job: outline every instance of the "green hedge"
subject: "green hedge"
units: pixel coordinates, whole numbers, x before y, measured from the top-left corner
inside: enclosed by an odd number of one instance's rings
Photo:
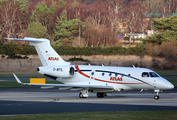
[[[37,54],[37,53],[34,47],[27,44],[28,45],[20,46],[16,44],[11,43],[9,44],[5,44],[2,46],[0,46],[0,54],[9,55],[20,54],[24,55],[28,55]]]
[[[94,55],[115,55],[119,54],[122,55],[126,54],[137,55],[141,55],[146,53],[146,52],[143,47],[137,47],[123,48],[122,46],[114,47],[109,47],[105,48],[99,47],[82,47],[84,48],[76,47],[77,48],[73,47],[64,46],[60,47],[55,47],[54,49],[61,55],[87,55],[85,56]]]
[[[61,55],[87,55],[85,56],[94,55],[115,55],[119,54],[122,55],[126,54],[137,55],[142,55],[146,53],[146,52],[143,47],[135,47],[123,48],[122,46],[102,48],[102,47],[79,47],[61,46],[55,47],[57,46],[53,47],[56,51],[57,52]],[[9,55],[9,56],[19,54],[24,55],[28,55],[37,54],[37,53],[34,47],[29,45],[19,46],[15,44],[11,43],[9,44],[5,44],[2,46],[0,46],[0,54]]]

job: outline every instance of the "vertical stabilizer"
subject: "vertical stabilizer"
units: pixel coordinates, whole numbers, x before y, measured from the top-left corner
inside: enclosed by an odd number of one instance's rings
[[[70,63],[69,62],[65,62],[52,47],[51,48],[50,41],[48,39],[40,38],[41,39],[36,38],[32,38],[26,37],[24,39],[10,38],[5,38],[7,39],[14,40],[18,40],[29,41],[30,43],[30,45],[34,46],[39,56],[43,66],[47,66],[60,65],[70,65]]]

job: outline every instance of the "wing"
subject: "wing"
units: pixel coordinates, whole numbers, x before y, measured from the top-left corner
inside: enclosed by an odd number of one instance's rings
[[[72,84],[38,84],[26,83],[22,83],[19,79],[15,74],[13,74],[16,80],[19,84],[28,85],[42,86],[42,88],[51,88],[57,86],[55,87],[60,87],[72,89],[75,90],[73,89],[77,90],[81,90],[83,88],[84,89],[99,90],[99,91],[102,90],[109,91],[113,91],[114,89],[114,87],[112,86],[108,86],[104,85],[106,86],[102,85],[86,85]]]

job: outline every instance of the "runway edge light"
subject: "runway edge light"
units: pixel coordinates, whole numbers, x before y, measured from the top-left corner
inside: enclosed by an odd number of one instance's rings
[[[32,83],[35,84],[33,83],[38,84],[45,84],[46,82],[45,78],[30,78],[30,83]]]

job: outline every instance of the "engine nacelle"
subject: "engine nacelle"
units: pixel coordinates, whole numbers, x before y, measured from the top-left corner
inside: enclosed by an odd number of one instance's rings
[[[42,67],[38,67],[37,69],[40,74],[43,74],[47,76],[55,77],[64,78],[68,78],[73,77],[73,76],[75,72],[74,67],[73,67],[70,65],[60,65],[58,66],[52,66]]]

